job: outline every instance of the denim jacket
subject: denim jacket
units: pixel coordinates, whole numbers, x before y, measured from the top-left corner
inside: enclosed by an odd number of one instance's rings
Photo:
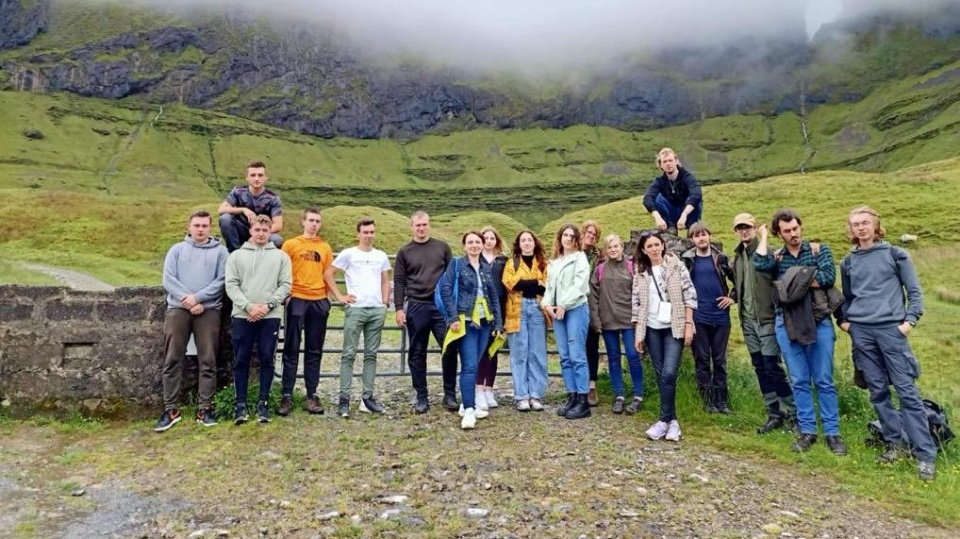
[[[477,273],[471,265],[467,256],[451,260],[444,272],[445,278],[441,290],[441,294],[446,310],[451,316],[445,321],[449,324],[457,321],[460,314],[464,314],[469,319],[473,311],[476,301],[478,288]],[[493,278],[491,265],[480,256],[480,274],[482,281],[484,294],[488,308],[493,314],[492,320],[488,312],[487,320],[492,322],[497,331],[503,331],[502,314],[500,308],[498,287]],[[454,275],[458,262],[460,271],[457,303],[454,306],[453,293],[453,286],[456,279]]]

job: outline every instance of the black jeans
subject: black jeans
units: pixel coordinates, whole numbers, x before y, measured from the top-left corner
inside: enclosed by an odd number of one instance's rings
[[[718,406],[728,404],[727,364],[727,348],[731,326],[720,326],[695,322],[695,333],[692,344],[692,349],[695,361],[696,377],[699,391],[706,405]]]
[[[328,299],[310,300],[291,297],[285,309],[285,319],[282,380],[282,395],[291,395],[295,384],[299,360],[301,340],[301,331],[304,335],[304,380],[308,398],[316,396],[317,389],[319,384],[322,353],[331,305]]]
[[[446,322],[432,303],[408,302],[405,310],[407,330],[410,342],[409,346],[408,365],[411,373],[412,383],[418,398],[424,398],[428,397],[427,380],[427,349],[431,332],[441,348],[447,329]],[[457,360],[457,346],[450,346],[441,358],[443,385],[444,396],[455,396],[456,392]]]
[[[599,345],[601,337],[601,334],[588,328],[586,343],[586,352],[590,382],[596,382],[598,377],[599,359]]]
[[[274,359],[280,322],[280,318],[272,318],[262,319],[257,322],[249,322],[245,319],[233,317],[231,321],[232,338],[234,350],[234,366],[233,371],[237,405],[245,405],[247,398],[249,373],[252,353],[255,345],[258,351],[259,377],[260,383],[258,401],[267,401],[274,374]]]

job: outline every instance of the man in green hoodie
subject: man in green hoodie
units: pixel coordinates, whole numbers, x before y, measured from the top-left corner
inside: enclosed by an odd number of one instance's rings
[[[239,425],[249,420],[246,402],[251,356],[255,345],[258,350],[259,374],[260,385],[257,406],[257,415],[260,423],[270,422],[266,403],[274,375],[274,358],[283,305],[289,294],[292,286],[292,273],[290,258],[270,241],[272,219],[265,215],[257,215],[251,220],[250,239],[228,257],[226,268],[226,292],[233,302],[231,327],[234,352],[234,380],[236,395],[234,422]]]

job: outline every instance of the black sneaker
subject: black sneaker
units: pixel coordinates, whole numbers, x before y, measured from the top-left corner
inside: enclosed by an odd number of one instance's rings
[[[259,423],[269,423],[269,416],[267,404],[264,400],[257,403],[257,415]]]
[[[165,410],[156,424],[154,428],[154,432],[164,432],[182,420],[182,415],[179,410],[174,408]]]
[[[772,432],[784,426],[785,422],[784,417],[779,415],[769,416],[764,424],[757,428],[757,434],[767,434]]]
[[[826,435],[825,438],[826,443],[830,450],[836,455],[843,456],[847,454],[847,449],[845,445],[841,439],[839,435]]]
[[[292,396],[283,396],[279,405],[277,413],[281,416],[288,416],[293,408]]]
[[[935,479],[936,475],[936,467],[934,462],[930,461],[919,461],[918,464],[918,478],[923,481],[931,481]]]
[[[199,410],[197,414],[196,421],[205,427],[209,427],[217,425],[217,421],[214,413],[212,409],[208,408],[204,408]]]
[[[710,414],[714,414],[719,413],[719,409],[715,405],[711,404],[705,406],[705,409],[706,413]]]
[[[338,415],[343,418],[349,418],[349,399],[344,397],[340,397],[338,405]]]
[[[363,413],[382,414],[385,412],[385,408],[381,404],[377,402],[373,396],[366,398],[362,398],[360,403],[359,410]]]
[[[249,421],[249,416],[248,411],[246,405],[238,405],[235,407],[234,420],[234,425],[240,425]]]
[[[805,452],[809,450],[812,445],[816,443],[817,439],[817,434],[802,434],[796,438],[791,447],[791,450],[795,452]]]
[[[430,407],[428,402],[427,397],[418,397],[414,406],[414,410],[416,414],[424,414],[428,412]]]
[[[451,394],[445,394],[443,398],[442,405],[446,410],[454,412],[458,411],[460,406],[455,396]]]
[[[721,414],[728,415],[732,413],[732,410],[729,405],[725,403],[721,403],[716,406],[717,411]]]

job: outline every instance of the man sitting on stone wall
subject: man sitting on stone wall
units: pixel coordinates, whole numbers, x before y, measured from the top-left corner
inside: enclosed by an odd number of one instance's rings
[[[210,236],[212,217],[207,211],[197,211],[188,218],[188,232],[184,240],[171,247],[165,258],[162,282],[167,294],[167,309],[164,322],[165,358],[162,374],[164,411],[155,427],[156,432],[164,432],[181,420],[178,400],[181,390],[183,363],[191,332],[194,336],[197,350],[199,387],[199,408],[196,420],[205,427],[217,424],[213,411],[212,401],[216,387],[216,362],[219,337],[221,300],[224,288],[227,251],[218,239]]]
[[[249,230],[253,223],[254,217],[258,215],[265,215],[271,218],[270,240],[278,248],[282,247],[283,240],[279,233],[283,229],[282,208],[280,197],[265,187],[267,180],[266,167],[263,162],[255,161],[247,164],[246,173],[247,186],[235,186],[218,208],[220,230],[227,248],[231,253],[240,248],[250,237]]]

